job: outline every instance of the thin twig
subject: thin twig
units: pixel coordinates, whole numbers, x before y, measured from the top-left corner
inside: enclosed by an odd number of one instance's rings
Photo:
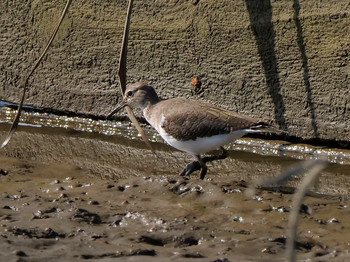
[[[44,49],[40,56],[35,63],[28,75],[20,81],[19,85],[19,89],[23,87],[23,91],[20,103],[15,117],[13,121],[13,123],[9,132],[3,143],[1,144],[0,149],[4,148],[9,142],[10,141],[18,126],[19,121],[23,105],[25,98],[27,87],[29,79],[32,75],[39,65],[43,58],[46,54],[54,39],[58,31],[72,1],[73,0],[67,0],[67,2],[64,8],[59,21],[53,32]]]
[[[309,187],[314,184],[315,181],[318,177],[321,171],[327,166],[327,162],[319,160],[314,160],[312,164],[308,167],[312,169],[305,175],[305,176],[301,183],[298,187],[296,192],[293,197],[292,208],[289,216],[288,225],[288,234],[286,248],[286,253],[287,261],[293,262],[296,261],[295,245],[297,237],[297,233],[299,221],[299,216],[301,205]]]
[[[131,15],[133,6],[133,0],[130,0],[128,6],[124,29],[122,42],[120,54],[119,67],[118,73],[119,77],[120,87],[123,95],[125,93],[127,81],[127,49],[128,45],[129,31],[131,19]]]
[[[123,96],[126,89],[127,77],[126,70],[127,72],[126,62],[127,64],[127,52],[128,40],[130,23],[133,3],[133,0],[130,0],[129,2],[125,24],[123,37],[120,55],[119,68],[119,69],[118,73],[119,77],[120,86]],[[155,151],[154,151],[152,146],[143,130],[129,106],[126,106],[127,113],[129,118],[136,128],[144,141],[155,155]]]
[[[307,160],[305,161],[299,162],[296,164],[292,165],[289,169],[278,176],[277,177],[265,178],[258,180],[255,181],[249,185],[245,193],[248,197],[249,197],[255,194],[255,189],[258,188],[269,187],[279,185],[281,185],[285,183],[291,179],[297,176],[302,175],[304,171],[308,169],[313,167],[317,161],[313,160]]]

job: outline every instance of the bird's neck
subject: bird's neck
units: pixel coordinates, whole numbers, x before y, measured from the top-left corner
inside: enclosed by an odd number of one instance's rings
[[[147,95],[147,99],[144,100],[146,101],[142,104],[141,109],[144,112],[148,108],[153,106],[159,102],[160,100],[158,96],[154,90],[153,92],[152,92]]]
[[[149,110],[156,104],[160,101],[155,101],[155,100],[153,101],[147,101],[141,108],[142,111],[143,113],[145,117],[147,113],[148,115]]]
[[[155,126],[157,122],[155,115],[157,116],[157,111],[159,111],[159,109],[157,106],[157,104],[161,101],[157,96],[157,100],[149,101],[145,107],[141,108],[144,116],[147,121],[154,127],[157,127]]]

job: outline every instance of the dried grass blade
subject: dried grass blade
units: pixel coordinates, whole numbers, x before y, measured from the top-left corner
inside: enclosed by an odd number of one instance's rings
[[[130,23],[133,4],[133,0],[130,0],[129,2],[125,24],[123,37],[120,55],[119,69],[118,73],[119,77],[120,87],[123,95],[126,89],[126,80],[127,76],[126,72],[127,70],[126,66],[127,60],[127,52],[128,40]],[[154,154],[155,154],[155,152],[142,128],[137,120],[130,107],[126,107],[128,116],[132,123],[133,123],[140,134],[143,140]]]
[[[23,88],[23,91],[20,103],[15,117],[13,121],[13,123],[9,132],[3,143],[1,144],[0,149],[4,148],[9,142],[17,129],[23,105],[25,98],[26,93],[26,89],[29,79],[39,65],[43,58],[46,54],[54,39],[57,33],[58,29],[59,29],[66,14],[72,1],[73,0],[67,0],[67,2],[63,10],[59,21],[53,32],[44,49],[40,56],[35,63],[30,72],[24,79],[22,79],[19,85],[19,88]]]

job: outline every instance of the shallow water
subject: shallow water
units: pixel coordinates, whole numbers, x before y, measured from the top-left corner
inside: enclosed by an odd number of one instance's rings
[[[28,261],[48,260],[53,261],[91,260],[110,261],[119,258],[128,261],[284,261],[284,239],[292,195],[268,190],[258,190],[252,198],[245,195],[246,182],[277,175],[303,159],[325,158],[331,163],[311,190],[319,194],[305,199],[305,204],[311,210],[301,215],[298,258],[319,261],[345,261],[349,258],[350,242],[348,237],[350,232],[349,207],[350,170],[349,151],[305,145],[295,145],[285,142],[246,138],[229,146],[229,158],[211,163],[205,182],[201,181],[196,173],[187,178],[179,177],[178,173],[191,160],[189,156],[164,144],[156,133],[150,128],[145,129],[156,151],[157,157],[147,148],[133,127],[128,123],[62,116],[36,112],[23,112],[21,125],[8,146],[0,152],[0,190],[1,194],[0,203],[0,252],[3,258],[11,261],[18,257]],[[3,106],[0,110],[0,137],[5,137],[15,112]],[[300,178],[295,178],[286,185],[295,188],[300,182]]]
[[[20,126],[12,144],[7,151],[7,155],[15,156],[19,155],[25,158],[34,159],[42,159],[42,161],[59,161],[84,166],[89,173],[118,178],[133,175],[144,175],[148,172],[155,174],[167,174],[176,175],[191,160],[189,156],[166,145],[158,134],[153,128],[144,125],[144,129],[156,150],[157,157],[149,151],[141,139],[136,129],[128,122],[102,120],[45,113],[34,111],[27,107],[27,111],[22,113]],[[321,193],[344,196],[349,194],[350,182],[350,151],[344,149],[328,148],[302,144],[293,144],[285,141],[267,140],[252,138],[242,138],[226,146],[230,154],[229,158],[223,161],[217,161],[209,164],[209,179],[214,176],[231,176],[236,179],[250,181],[263,176],[276,176],[298,160],[313,159],[320,159],[327,160],[330,164],[323,174],[318,185]],[[16,111],[8,107],[1,107],[0,112],[0,131],[3,138],[14,116]],[[294,186],[299,182],[295,179]],[[129,172],[124,172],[125,168]]]
[[[350,165],[350,150],[334,148],[327,148],[323,146],[314,146],[306,144],[293,144],[286,141],[267,140],[247,138],[242,138],[227,146],[226,148],[231,150],[248,152],[262,155],[273,156],[281,156],[299,159],[321,159],[326,160],[332,163]],[[139,135],[136,129],[128,122],[101,120],[95,120],[90,118],[78,117],[69,117],[69,116],[27,111],[22,113],[20,124],[21,126],[42,127],[52,127],[71,129],[78,131],[105,135],[110,136],[117,135],[125,137],[129,139],[139,139]],[[11,123],[15,115],[15,110],[5,106],[7,104],[0,101],[0,123]],[[144,125],[144,129],[151,142],[162,142],[162,139],[156,131],[150,127]],[[26,109],[32,109],[30,107]]]

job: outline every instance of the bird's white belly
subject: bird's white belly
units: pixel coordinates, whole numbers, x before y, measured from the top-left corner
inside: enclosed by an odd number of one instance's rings
[[[153,119],[149,119],[144,111],[144,115],[146,119],[158,132],[163,139],[170,145],[175,148],[179,150],[184,151],[192,155],[198,155],[212,151],[241,137],[252,131],[249,129],[244,129],[232,132],[228,134],[222,134],[209,137],[199,137],[194,140],[186,140],[188,141],[177,140],[172,136],[167,133],[162,127],[164,120],[164,116],[162,114],[159,122]]]
[[[235,131],[229,134],[222,134],[209,137],[198,137],[197,139],[184,141],[177,140],[173,137],[168,134],[161,128],[158,131],[162,138],[170,145],[179,150],[184,151],[190,154],[194,155],[198,155],[212,151],[241,137],[250,131],[248,130],[243,130]]]

